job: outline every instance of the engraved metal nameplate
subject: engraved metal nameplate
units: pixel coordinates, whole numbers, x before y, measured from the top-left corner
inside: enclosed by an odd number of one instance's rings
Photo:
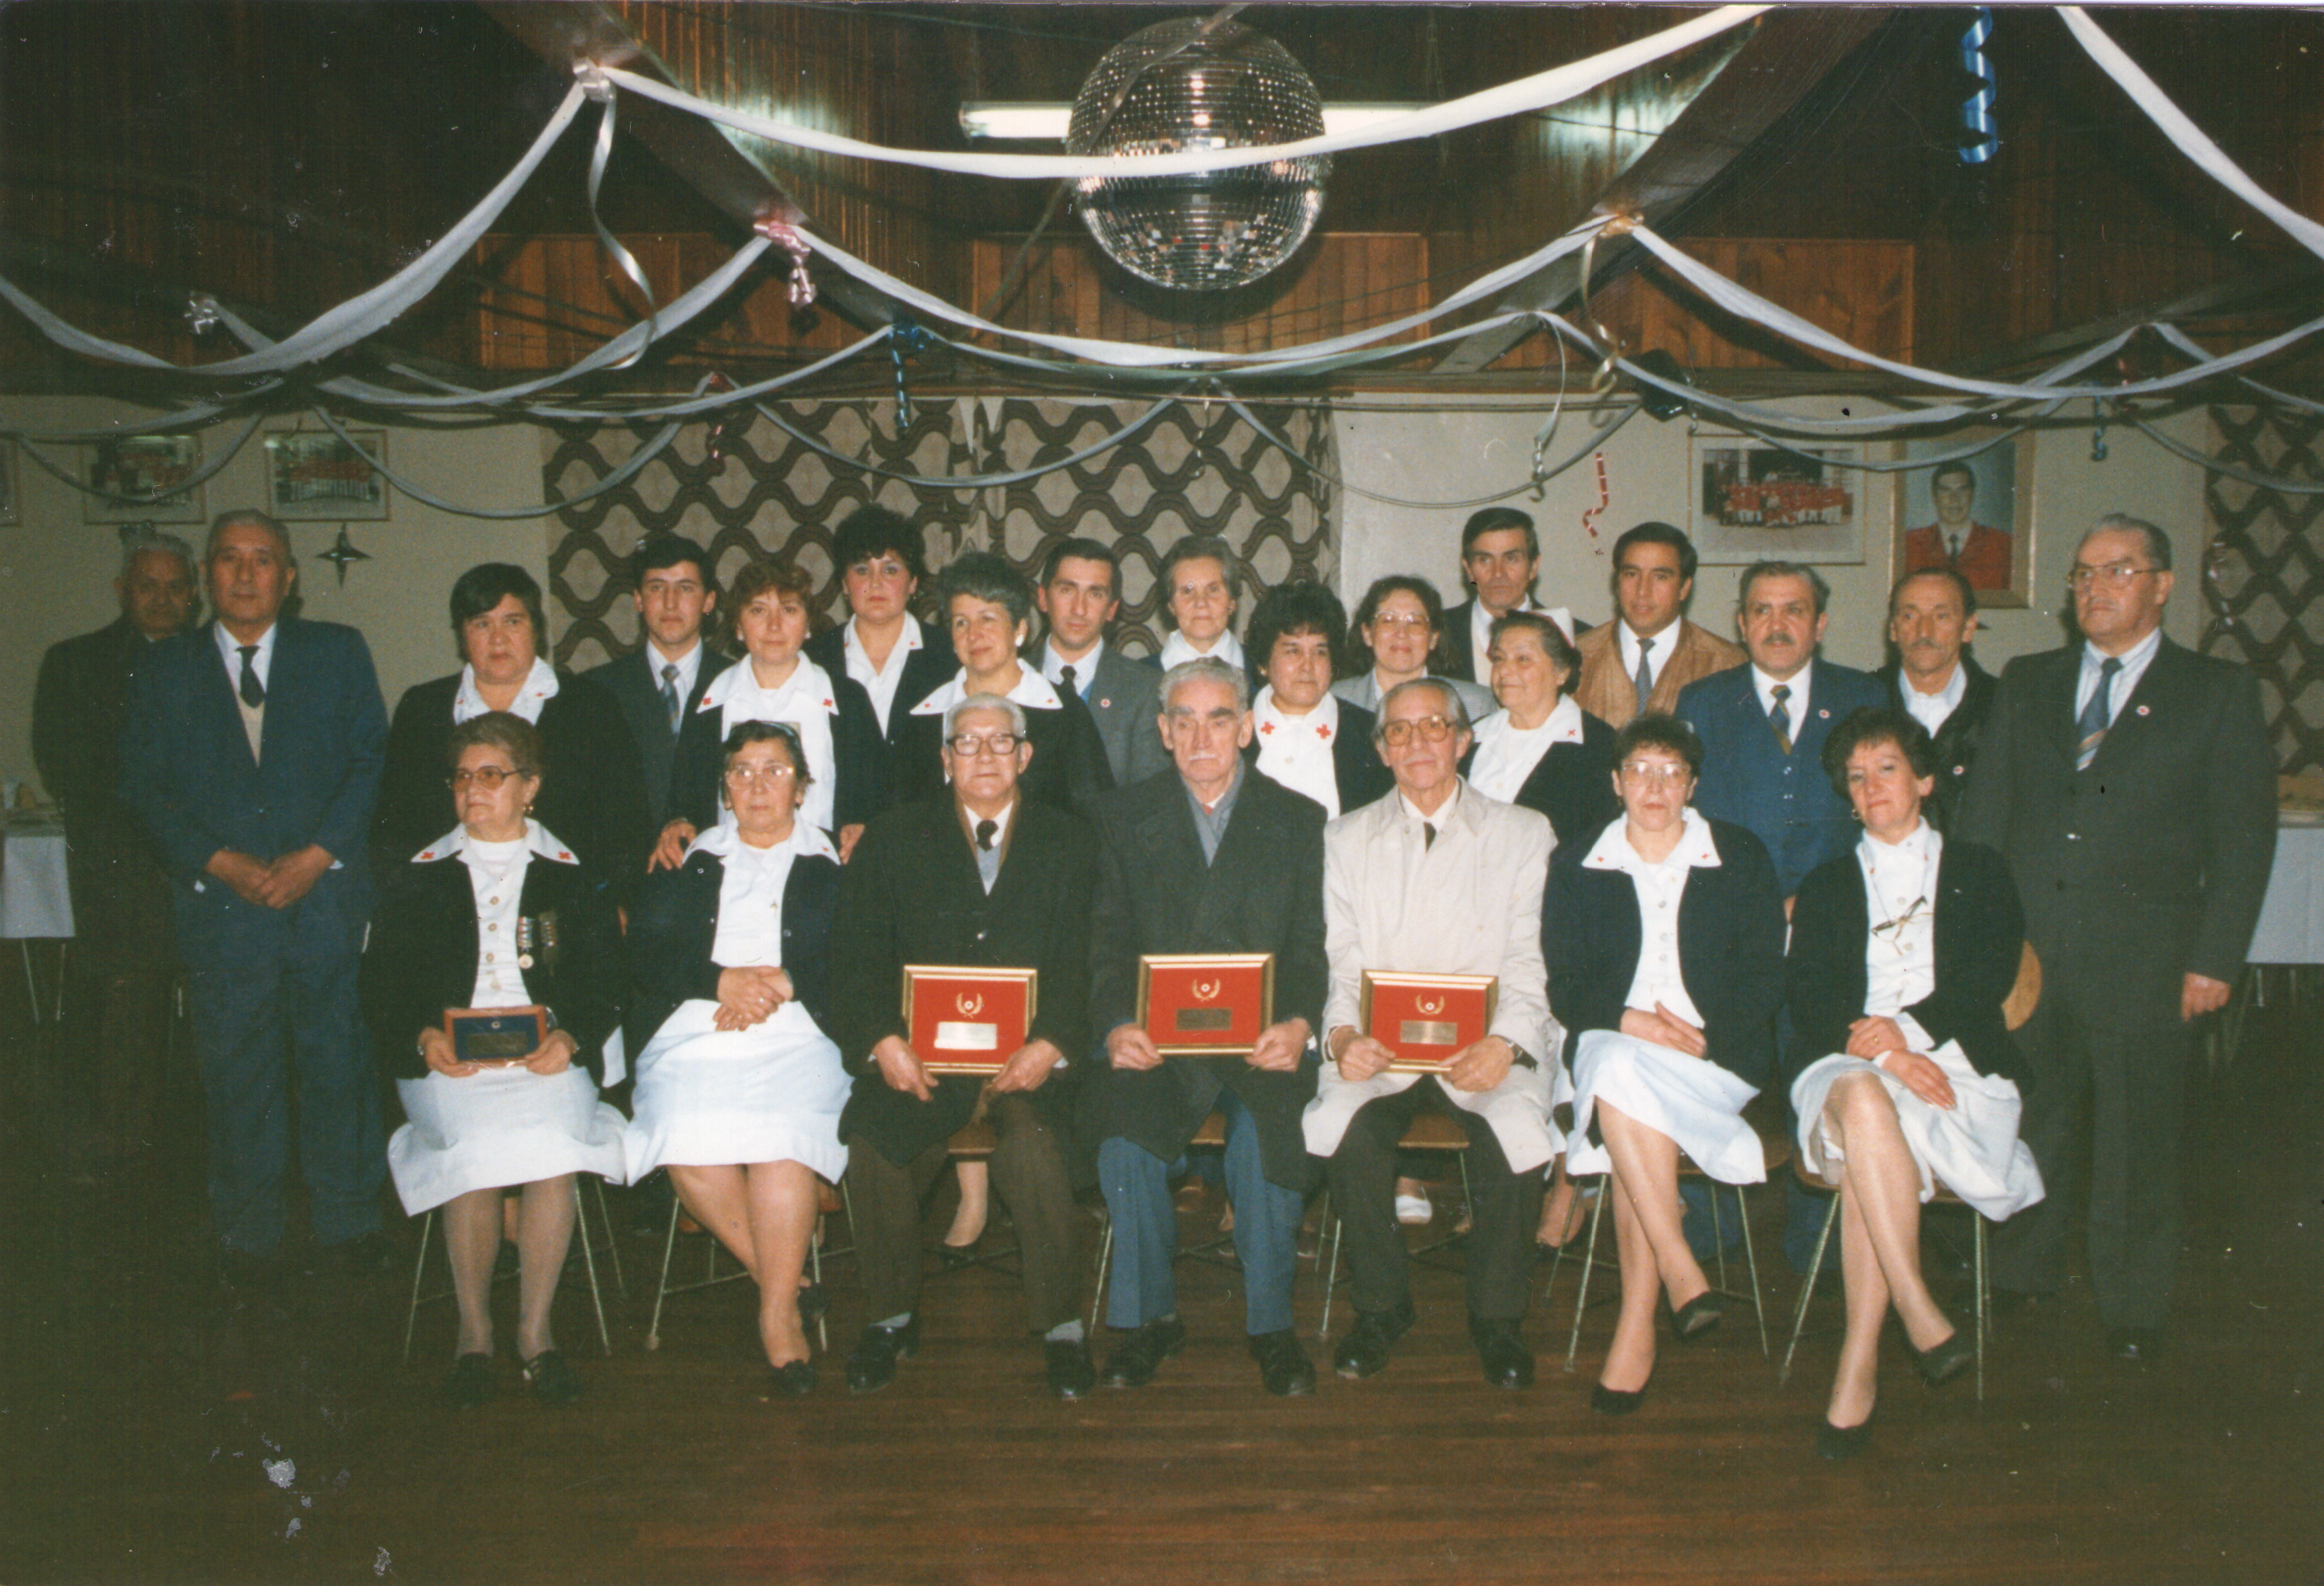
[[[1406,1019],[1400,1022],[1400,1036],[1402,1043],[1418,1046],[1452,1046],[1458,1040],[1458,1027],[1452,1021],[1429,1021]]]
[[[1233,1028],[1234,1010],[1227,1008],[1182,1008],[1175,1010],[1175,1028],[1180,1032],[1224,1032]]]
[[[936,1045],[944,1048],[966,1051],[991,1051],[997,1049],[999,1043],[998,1025],[988,1023],[951,1020],[938,1022],[936,1028]]]

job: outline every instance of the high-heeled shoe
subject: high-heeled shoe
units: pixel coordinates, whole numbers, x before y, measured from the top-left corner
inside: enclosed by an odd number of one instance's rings
[[[1874,1411],[1867,1415],[1865,1420],[1852,1426],[1843,1428],[1831,1425],[1827,1419],[1820,1425],[1815,1441],[1816,1452],[1824,1460],[1834,1462],[1845,1462],[1861,1454],[1868,1446],[1871,1427],[1877,1406]]]
[[[1634,1413],[1641,1406],[1651,1381],[1651,1372],[1647,1383],[1634,1390],[1615,1389],[1600,1383],[1593,1386],[1591,1397],[1591,1407],[1594,1414],[1612,1417],[1626,1416]]]
[[[798,1397],[810,1395],[818,1378],[812,1360],[800,1360],[769,1368],[770,1387],[779,1396]]]
[[[1718,1289],[1709,1289],[1683,1305],[1669,1311],[1674,1337],[1681,1343],[1691,1343],[1715,1329],[1723,1318],[1727,1296]]]
[[[1931,1388],[1941,1387],[1956,1378],[1974,1361],[1977,1353],[1974,1340],[1963,1330],[1957,1328],[1948,1337],[1925,1351],[1915,1349],[1911,1351],[1916,1369]]]

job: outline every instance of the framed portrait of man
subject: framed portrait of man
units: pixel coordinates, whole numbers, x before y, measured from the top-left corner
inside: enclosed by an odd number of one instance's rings
[[[1965,576],[1982,606],[2022,609],[2029,604],[2032,570],[2034,436],[1988,430],[1964,430],[1904,443],[1903,460],[1932,459],[1928,466],[1909,469],[1895,475],[1895,576],[1931,567],[1952,567]],[[1964,456],[1983,438],[1994,443]]]

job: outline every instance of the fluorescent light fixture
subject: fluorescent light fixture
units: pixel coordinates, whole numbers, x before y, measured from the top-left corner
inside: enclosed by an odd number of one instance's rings
[[[963,104],[958,119],[963,131],[968,137],[1009,141],[1063,143],[1069,125],[1072,110],[1070,104],[1045,102],[973,102]],[[1335,134],[1358,129],[1426,107],[1419,103],[1366,102],[1327,105],[1323,112],[1325,132]]]

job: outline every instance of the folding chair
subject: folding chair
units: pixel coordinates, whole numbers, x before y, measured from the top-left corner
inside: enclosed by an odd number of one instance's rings
[[[602,1178],[584,1174],[576,1190],[575,1243],[583,1259],[604,1353],[611,1357],[610,1332],[603,1305],[596,1268],[597,1238],[602,1237],[620,1296],[626,1298],[626,1288],[621,1268],[618,1246],[605,1205]],[[425,1217],[416,1256],[402,1353],[403,1364],[410,1364],[419,1307],[451,1297],[453,1291],[448,1286],[434,1294],[421,1294],[425,1267],[438,1210],[431,1207]],[[588,1209],[589,1194],[582,1193],[585,1188],[595,1196],[598,1234],[593,1237]],[[495,1284],[514,1274],[498,1274],[493,1280]]]

